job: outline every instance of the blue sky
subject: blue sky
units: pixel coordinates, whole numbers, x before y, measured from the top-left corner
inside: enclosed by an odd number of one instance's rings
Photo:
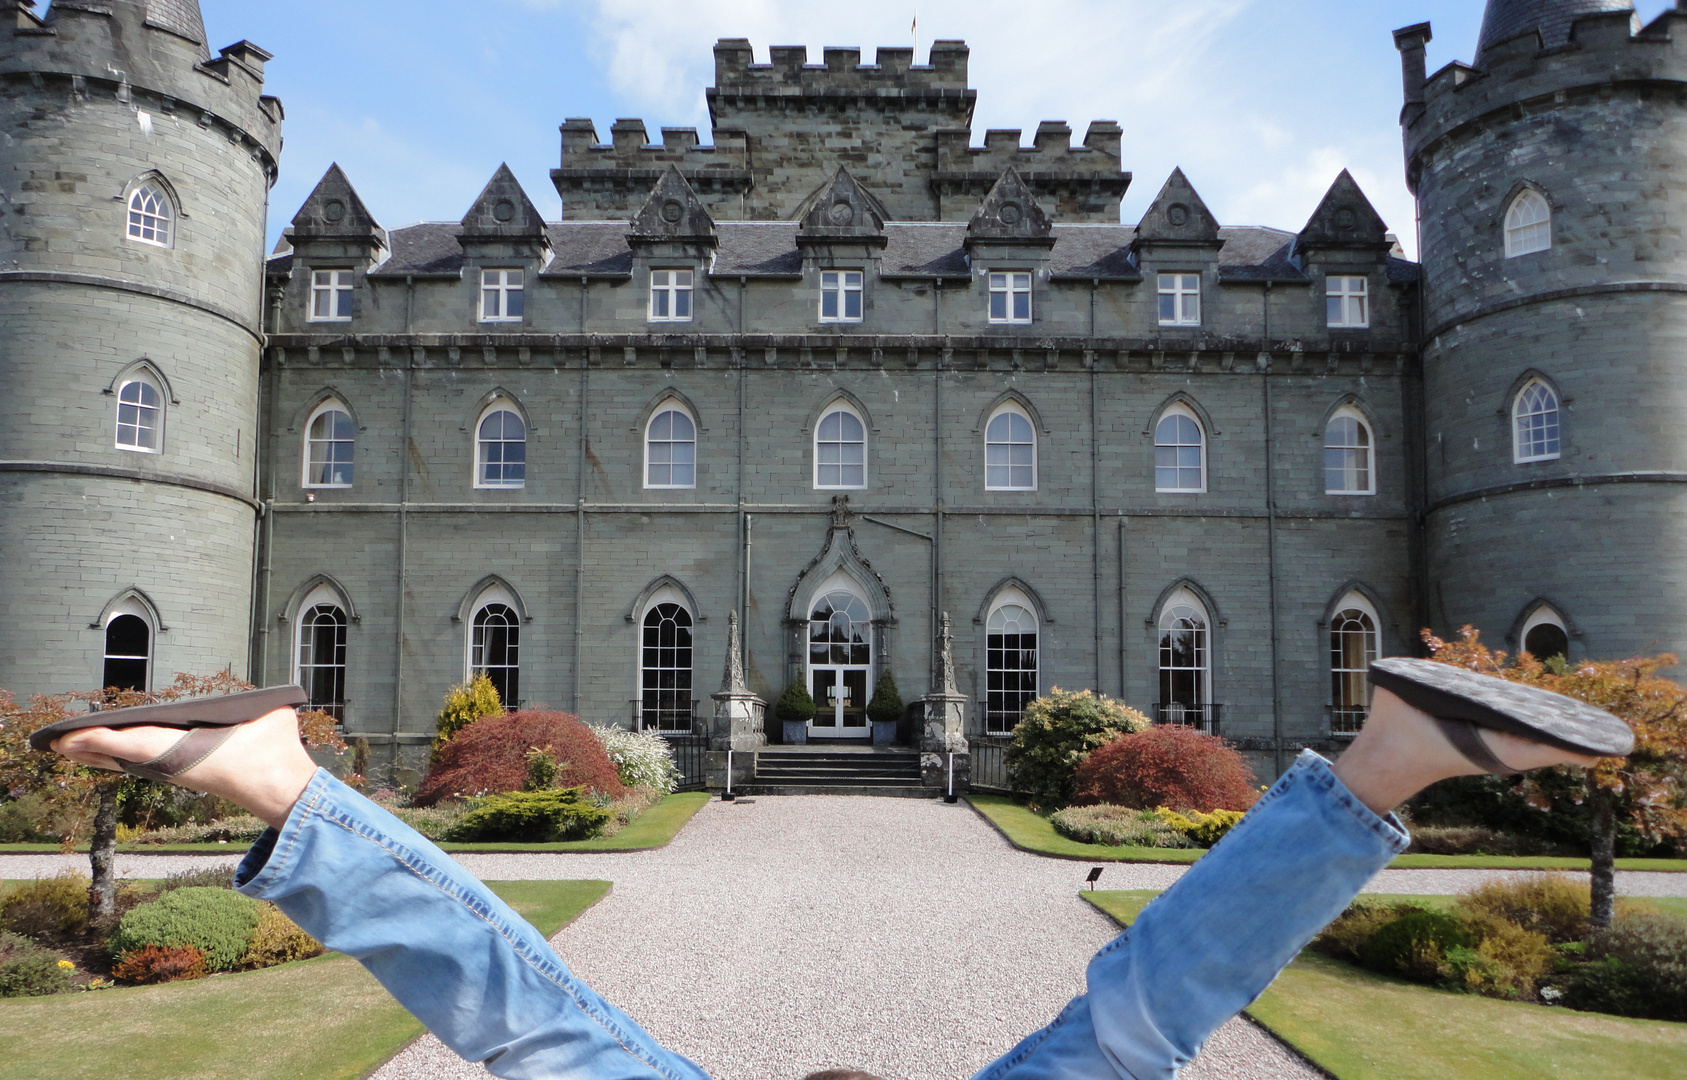
[[[604,139],[616,117],[643,117],[653,136],[661,126],[697,126],[709,142],[703,89],[713,81],[711,44],[719,37],[749,37],[761,62],[772,44],[807,44],[815,61],[823,45],[861,46],[867,61],[877,45],[910,45],[914,0],[856,0],[841,6],[797,0],[384,0],[202,0],[213,48],[247,38],[274,53],[268,86],[287,106],[286,146],[270,224],[273,241],[331,162],[338,161],[384,226],[460,218],[499,163],[507,160],[539,208],[556,217],[561,205],[547,175],[560,156],[557,127],[566,116],[590,116]],[[978,91],[974,143],[987,127],[1023,128],[1026,141],[1042,119],[1065,119],[1079,139],[1092,118],[1118,119],[1124,129],[1124,167],[1136,175],[1123,207],[1123,220],[1135,222],[1174,166],[1181,165],[1222,222],[1300,228],[1340,168],[1349,167],[1409,250],[1415,250],[1412,202],[1401,177],[1399,65],[1391,30],[1432,20],[1431,69],[1472,56],[1483,11],[1479,0],[919,0],[917,30],[920,61],[934,37],[968,41],[972,84]],[[1672,5],[1666,0],[1639,0],[1644,19]]]

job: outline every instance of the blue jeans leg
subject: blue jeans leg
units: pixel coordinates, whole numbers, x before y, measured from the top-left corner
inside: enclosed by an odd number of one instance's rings
[[[572,1077],[588,1080],[708,1080],[695,1064],[662,1048],[632,1020],[574,977],[542,936],[481,883],[423,837],[374,804],[319,769],[281,830],[268,830],[242,863],[235,882],[243,894],[272,902],[320,942],[359,960],[392,995],[455,1052],[508,1080]]]
[[[979,1073],[974,1080],[1111,1080],[1172,1080],[1216,1028],[1254,1001],[1321,928],[1341,913],[1363,886],[1410,843],[1397,818],[1377,816],[1348,793],[1324,759],[1307,750],[1233,830],[1172,887],[1149,904],[1132,926],[1096,955],[1087,969],[1087,993],[1071,1002],[1056,1020]]]

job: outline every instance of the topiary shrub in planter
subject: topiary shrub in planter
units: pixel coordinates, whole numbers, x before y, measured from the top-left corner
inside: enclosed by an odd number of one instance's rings
[[[1014,789],[1028,794],[1035,803],[1047,809],[1057,809],[1071,802],[1077,769],[1095,750],[1123,734],[1144,731],[1152,725],[1147,716],[1116,701],[1089,691],[1065,692],[1057,688],[1027,706],[1004,758]]]
[[[872,724],[872,740],[875,745],[888,745],[895,742],[898,726],[905,711],[905,707],[892,672],[887,668],[876,683],[874,692],[865,710]]]
[[[597,835],[613,815],[583,800],[583,787],[533,792],[515,792],[488,796],[466,814],[447,834],[447,840],[458,842],[516,841],[521,842],[549,842],[585,839]]]
[[[789,744],[807,744],[807,726],[816,714],[817,706],[805,685],[799,680],[787,686],[775,705],[775,717],[782,722],[782,742]]]
[[[113,969],[112,975],[119,981],[140,984],[156,984],[205,978],[210,974],[203,952],[194,946],[164,947],[149,946],[123,954]]]
[[[224,887],[191,887],[173,891],[154,901],[135,908],[122,918],[109,946],[115,958],[150,946],[171,947],[193,946],[202,952],[209,971],[230,971],[239,966],[261,917],[260,903]]]
[[[1161,725],[1123,735],[1095,750],[1077,769],[1072,800],[1076,804],[1108,803],[1145,809],[1161,807],[1208,812],[1218,810],[1243,811],[1252,806],[1259,796],[1254,775],[1242,755],[1224,740],[1183,726]]]
[[[0,931],[0,997],[44,996],[71,989],[74,970],[60,955],[18,934]]]
[[[90,916],[88,879],[68,870],[57,875],[20,884],[0,900],[0,929],[48,943],[66,942],[80,935],[86,927]]]
[[[563,787],[583,787],[594,794],[610,800],[623,796],[625,788],[601,741],[575,716],[560,712],[524,711],[480,719],[459,732],[445,747],[439,765],[422,784],[415,801],[418,806],[429,807],[443,799],[520,791],[528,781],[531,750],[540,749],[549,754],[557,766],[552,782]]]

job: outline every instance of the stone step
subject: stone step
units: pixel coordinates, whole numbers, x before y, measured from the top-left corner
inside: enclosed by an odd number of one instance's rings
[[[843,785],[831,786],[802,783],[768,782],[760,780],[753,783],[735,788],[735,794],[746,797],[800,795],[839,795],[934,799],[942,796],[942,791],[909,784]]]

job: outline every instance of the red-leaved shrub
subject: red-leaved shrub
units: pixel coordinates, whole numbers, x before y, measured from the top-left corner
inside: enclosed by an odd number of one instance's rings
[[[148,945],[140,949],[124,953],[113,970],[113,975],[120,981],[145,984],[163,983],[204,978],[209,974],[205,957],[201,950],[193,946],[165,947]]]
[[[1094,751],[1077,771],[1073,805],[1113,804],[1138,809],[1170,808],[1176,810],[1247,810],[1258,798],[1254,775],[1242,755],[1226,741],[1183,726],[1158,725],[1141,732],[1121,736]]]
[[[584,786],[590,791],[615,799],[626,793],[615,767],[598,738],[573,714],[545,711],[522,711],[477,719],[460,730],[443,748],[441,760],[421,785],[415,804],[428,807],[448,797],[520,791],[528,777],[528,751],[547,748],[558,765],[554,785],[561,788]]]

